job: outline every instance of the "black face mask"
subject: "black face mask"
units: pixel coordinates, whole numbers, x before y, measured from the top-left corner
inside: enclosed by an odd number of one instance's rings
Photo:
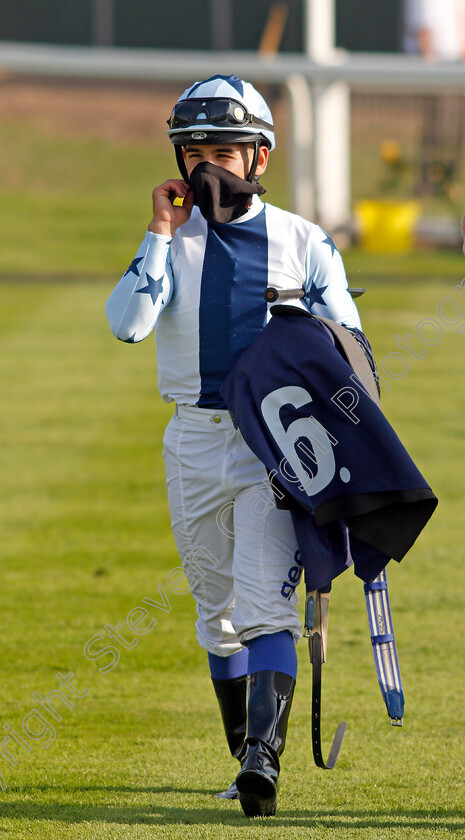
[[[194,194],[194,202],[199,208],[201,213],[208,222],[219,223],[227,223],[243,215],[251,204],[251,198],[253,194],[262,195],[266,190],[258,183],[251,183],[223,168],[208,162],[203,162],[196,165],[190,176],[189,182]]]

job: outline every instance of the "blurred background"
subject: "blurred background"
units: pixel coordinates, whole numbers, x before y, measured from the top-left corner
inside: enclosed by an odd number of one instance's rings
[[[216,49],[257,50],[271,10],[285,5],[286,18],[278,47],[281,52],[302,52],[305,47],[305,0],[286,0],[285,4],[269,0],[199,0],[128,0],[70,0],[65,4],[57,0],[24,0],[19,4],[9,0],[2,0],[0,7],[1,40],[82,45],[96,44],[110,46],[203,50]],[[380,0],[375,4],[360,0],[336,0],[336,45],[352,50],[394,52],[402,50],[402,20],[403,0]]]
[[[51,194],[70,191],[85,204],[91,195],[104,229],[104,194],[112,191],[111,161],[96,164],[98,138],[110,144],[108,156],[116,155],[129,178],[119,168],[117,176],[124,193],[128,226],[138,217],[140,177],[147,183],[169,174],[170,162],[163,128],[173,102],[188,83],[212,72],[235,72],[255,82],[270,101],[277,126],[278,150],[272,157],[268,178],[272,200],[320,223],[344,249],[353,244],[375,253],[405,253],[420,247],[456,248],[460,243],[459,222],[465,205],[464,174],[465,9],[459,26],[452,18],[452,0],[380,0],[375,5],[367,0],[258,0],[252,4],[246,0],[79,0],[22,0],[0,0],[0,113],[2,128],[1,188],[10,204],[6,226],[9,231],[0,259],[0,270],[7,271],[13,266],[7,251],[18,249],[10,222],[18,211],[17,198],[21,189],[30,201],[41,181],[52,216]],[[82,269],[91,267],[92,242],[85,242],[88,260],[80,247]],[[59,209],[54,221],[68,238],[67,220]],[[137,144],[140,167],[133,161],[131,143]],[[151,147],[153,163],[148,166],[144,156]],[[98,239],[94,217],[92,239]],[[49,271],[58,262],[50,256]],[[74,162],[67,172],[64,159]]]

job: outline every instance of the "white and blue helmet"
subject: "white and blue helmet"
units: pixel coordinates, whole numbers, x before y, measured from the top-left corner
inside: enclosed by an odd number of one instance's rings
[[[255,143],[257,157],[259,146],[265,144],[271,151],[275,146],[275,138],[272,114],[266,102],[251,83],[244,81],[233,75],[228,76],[216,75],[204,81],[197,82],[183,92],[174,107],[168,122],[168,136],[176,148],[176,155],[183,177],[186,177],[180,147],[190,144],[216,144],[232,142],[246,142]],[[249,180],[253,176],[255,165],[249,174]]]

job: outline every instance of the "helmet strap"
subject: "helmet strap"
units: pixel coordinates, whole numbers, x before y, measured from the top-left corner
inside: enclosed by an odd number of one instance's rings
[[[258,139],[254,143],[254,150],[253,157],[250,169],[246,179],[249,182],[255,182],[259,179],[255,175],[256,168],[258,163],[259,152],[261,143]]]
[[[176,160],[182,177],[185,182],[189,184],[189,179],[187,170],[184,159],[183,152],[183,147],[181,146],[175,145],[175,150]]]

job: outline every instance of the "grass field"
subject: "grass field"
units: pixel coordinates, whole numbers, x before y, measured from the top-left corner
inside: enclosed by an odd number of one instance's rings
[[[13,838],[223,838],[289,838],[391,840],[463,837],[465,829],[463,754],[465,613],[463,525],[464,464],[463,315],[437,339],[438,305],[448,296],[465,307],[465,299],[455,287],[462,279],[463,259],[459,254],[424,254],[381,260],[354,250],[344,255],[352,283],[369,288],[358,308],[380,364],[391,370],[388,354],[399,350],[393,336],[413,334],[412,347],[428,349],[424,358],[408,357],[410,370],[401,380],[385,375],[391,390],[382,392],[385,412],[440,499],[439,508],[407,558],[389,569],[391,598],[406,699],[405,727],[390,727],[376,681],[361,584],[349,571],[335,583],[331,600],[329,659],[324,670],[324,751],[342,718],[349,726],[336,770],[326,773],[313,767],[309,732],[310,674],[304,641],[299,646],[300,673],[286,749],[277,817],[248,822],[237,803],[216,801],[211,794],[231,782],[237,768],[228,756],[204,655],[194,639],[195,608],[189,594],[178,593],[170,572],[178,565],[165,496],[160,437],[172,410],[157,394],[153,339],[134,346],[118,343],[111,336],[104,317],[104,301],[141,240],[148,213],[145,169],[154,151],[144,142],[121,144],[92,138],[47,140],[31,125],[27,144],[23,126],[11,120],[2,127],[2,137],[25,180],[14,190],[3,163],[0,271],[0,340],[2,456],[0,463],[2,586],[0,591],[2,623],[0,725],[21,735],[29,750],[16,741],[5,746],[17,762],[14,767],[0,751],[0,835]],[[105,626],[121,629],[128,646],[135,635],[127,630],[127,618],[146,598],[160,603],[147,609],[157,622],[132,648],[109,638]],[[53,698],[58,720],[39,701],[59,685],[56,674],[69,675],[76,692],[72,709]],[[116,650],[98,661],[88,656],[108,643]],[[284,180],[278,167],[274,176],[278,193]],[[431,343],[419,343],[416,329]]]

